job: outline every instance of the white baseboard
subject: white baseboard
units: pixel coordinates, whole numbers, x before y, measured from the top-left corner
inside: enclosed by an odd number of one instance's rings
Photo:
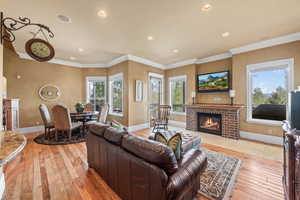
[[[5,179],[2,167],[0,169],[0,199],[6,199],[4,198],[5,188]]]
[[[37,132],[42,131],[44,130],[44,126],[34,126],[32,127],[18,128],[16,131],[23,134]]]
[[[240,137],[244,139],[248,139],[250,140],[262,142],[266,143],[279,145],[283,145],[283,142],[281,137],[265,135],[261,134],[253,133],[244,131],[240,131]]]
[[[172,120],[169,120],[169,124],[170,126],[174,126],[182,128],[186,128],[186,123],[184,122]]]
[[[131,132],[132,132],[148,128],[150,127],[149,123],[146,123],[142,124],[131,126],[128,127],[128,131]]]

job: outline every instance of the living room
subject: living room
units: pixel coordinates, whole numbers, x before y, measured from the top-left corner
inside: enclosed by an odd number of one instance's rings
[[[271,1],[235,2],[219,2],[214,0],[185,2],[157,1],[114,2],[106,1],[96,2],[46,1],[42,3],[33,0],[13,5],[10,1],[2,0],[0,68],[4,80],[0,83],[3,100],[4,125],[1,140],[1,152],[0,194],[7,199],[210,199],[297,199],[296,187],[286,183],[295,176],[284,173],[291,163],[296,168],[297,155],[282,157],[288,150],[282,146],[286,142],[297,141],[297,131],[281,128],[286,119],[296,129],[299,124],[297,98],[300,82],[300,61],[299,2],[291,0],[286,4]]]

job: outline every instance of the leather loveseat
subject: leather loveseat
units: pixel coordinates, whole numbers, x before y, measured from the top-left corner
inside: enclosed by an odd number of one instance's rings
[[[197,149],[192,149],[184,154],[181,160],[177,161],[172,150],[166,146],[157,142],[130,134],[125,131],[118,131],[114,128],[101,124],[94,124],[89,127],[89,132],[87,138],[87,143],[88,162],[89,166],[95,170],[119,196],[121,199],[128,200],[192,200],[195,196],[200,187],[200,177],[202,172],[206,167],[207,163],[207,159],[204,153]]]

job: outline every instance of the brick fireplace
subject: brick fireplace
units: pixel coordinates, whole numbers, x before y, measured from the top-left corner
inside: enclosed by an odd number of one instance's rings
[[[240,139],[240,118],[239,118],[241,106],[235,105],[234,106],[228,105],[206,104],[196,104],[192,105],[187,105],[187,111],[186,126],[187,130],[206,132],[215,134],[220,135],[224,137],[236,139]]]

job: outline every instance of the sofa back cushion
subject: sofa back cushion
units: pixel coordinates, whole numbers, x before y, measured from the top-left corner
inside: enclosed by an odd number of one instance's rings
[[[104,133],[104,138],[108,141],[112,143],[117,145],[121,145],[121,142],[124,135],[128,135],[128,132],[126,131],[119,130],[113,127],[110,127],[106,129]]]
[[[136,136],[130,135],[128,135],[123,137],[122,143],[122,147],[129,152],[146,161],[156,165],[163,169],[168,175],[170,175],[176,172],[178,168],[178,166],[176,158],[172,150],[168,147],[167,146],[155,141]]]
[[[95,135],[102,136],[103,138],[105,130],[110,127],[110,125],[101,123],[95,123],[90,125],[89,126],[89,131]]]

